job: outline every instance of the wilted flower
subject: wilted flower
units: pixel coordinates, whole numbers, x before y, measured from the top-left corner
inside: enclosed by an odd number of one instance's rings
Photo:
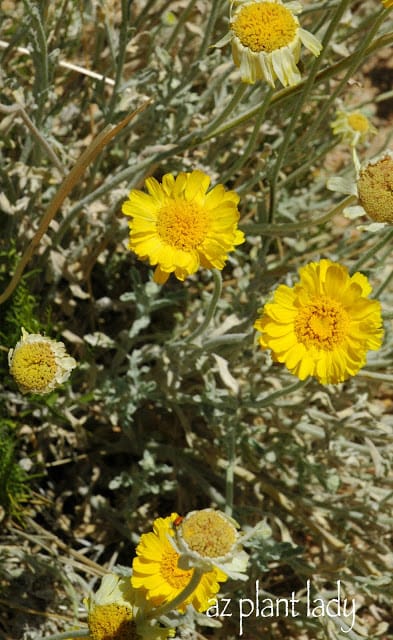
[[[38,334],[30,334],[22,327],[22,338],[9,352],[8,356],[10,371],[22,393],[33,393],[45,395],[68,379],[71,372],[76,366],[76,361],[67,354],[64,344]]]
[[[322,384],[339,383],[356,374],[365,365],[367,351],[380,349],[383,338],[381,307],[379,302],[368,298],[372,290],[367,278],[358,272],[351,276],[346,267],[326,259],[308,264],[299,270],[300,280],[293,288],[281,284],[275,291],[272,301],[267,303],[261,311],[261,316],[253,325],[261,334],[259,341],[262,348],[270,348],[274,360],[285,364],[289,371],[302,380],[312,375]]]
[[[348,112],[343,110],[338,110],[336,114],[336,119],[331,123],[331,127],[334,134],[341,137],[342,141],[354,147],[354,146],[365,141],[369,135],[377,133],[376,129],[365,115],[359,111]]]
[[[134,188],[130,193],[129,198],[122,206],[123,213],[132,218],[129,223],[130,231],[129,248],[135,252],[140,259],[148,259],[151,265],[157,265],[154,274],[154,280],[161,284],[165,283],[172,271],[182,281],[201,267],[222,269],[225,265],[227,254],[244,241],[244,234],[237,229],[239,214],[237,207],[239,196],[233,191],[225,191],[223,185],[217,185],[208,192],[210,178],[198,169],[189,173],[180,173],[176,178],[171,174],[164,174],[161,185],[155,178],[148,178],[145,182],[148,194]]]
[[[279,79],[283,86],[295,85],[302,79],[297,64],[300,58],[300,53],[302,44],[312,52],[315,56],[319,55],[322,48],[321,44],[316,37],[301,27],[296,16],[302,9],[300,2],[289,2],[284,4],[281,0],[239,0],[232,5],[238,5],[230,15],[230,32],[215,46],[221,46],[231,41],[234,62],[239,67],[242,81],[253,84],[258,80],[264,80],[274,87],[275,79]]]
[[[171,543],[169,538],[173,538],[175,534],[173,525],[179,518],[178,514],[174,513],[170,517],[156,519],[153,524],[153,531],[142,535],[136,550],[137,556],[133,561],[133,574],[131,580],[132,586],[136,589],[142,589],[147,599],[152,605],[157,606],[171,602],[183,591],[190,582],[194,572],[194,568],[184,569],[178,566],[180,555]],[[213,568],[212,570],[204,573],[197,587],[183,602],[177,609],[184,611],[187,605],[191,604],[197,611],[202,612],[209,608],[211,599],[219,592],[219,582],[226,582],[227,576],[218,569]]]

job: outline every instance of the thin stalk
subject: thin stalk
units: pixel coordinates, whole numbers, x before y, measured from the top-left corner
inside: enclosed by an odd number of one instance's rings
[[[43,117],[43,111],[48,92],[49,84],[48,54],[46,36],[40,13],[38,6],[34,5],[28,0],[24,0],[25,6],[32,19],[35,28],[30,30],[30,34],[32,38],[33,46],[33,52],[32,57],[34,62],[36,75],[34,81],[34,93],[37,103],[37,108],[35,112],[35,120],[38,128],[41,125]]]
[[[221,5],[222,0],[213,0],[213,2],[209,4],[210,13],[208,21],[205,29],[204,36],[202,43],[197,56],[197,59],[201,60],[205,55],[208,48],[211,43],[211,38],[212,34],[218,15],[219,9]]]
[[[361,40],[361,45],[357,51],[353,52],[351,59],[351,63],[343,77],[329,96],[322,108],[318,113],[318,116],[308,129],[303,140],[305,142],[310,139],[319,128],[326,118],[331,105],[335,99],[341,92],[343,88],[347,87],[348,80],[353,76],[356,69],[364,60],[364,55],[380,25],[382,21],[385,17],[383,8],[382,11],[377,17],[371,29],[367,30],[365,37]]]
[[[150,611],[146,614],[145,619],[156,619],[177,609],[197,588],[205,572],[198,568],[194,568],[194,571],[190,581],[186,586],[173,600],[158,607]]]
[[[0,103],[0,112],[7,114],[19,114],[27,127],[45,151],[54,164],[63,176],[65,175],[65,170],[60,160],[55,153],[46,140],[41,134],[24,109],[21,105],[17,103],[10,105],[4,105]]]
[[[227,446],[228,444],[228,462],[226,470],[226,489],[225,494],[226,498],[225,503],[225,513],[231,517],[233,513],[234,495],[234,479],[236,456],[236,426],[234,420],[231,420],[229,426]]]
[[[357,199],[355,195],[350,195],[343,200],[327,213],[319,218],[294,223],[272,224],[265,223],[257,224],[249,224],[239,225],[241,229],[247,234],[275,236],[281,236],[288,235],[295,231],[302,230],[311,226],[317,226],[325,223],[338,214],[345,208],[353,204]]]
[[[128,39],[128,29],[130,17],[130,4],[129,0],[121,0],[121,21],[119,39],[119,44],[116,62],[116,69],[115,82],[106,117],[106,122],[111,122],[115,107],[119,88],[122,78],[124,64]]]
[[[221,182],[225,183],[234,173],[242,168],[252,153],[257,143],[259,131],[274,93],[274,89],[270,87],[267,92],[257,114],[253,130],[251,135],[248,140],[247,145],[242,155],[239,155],[237,159],[223,177]]]
[[[197,0],[190,0],[188,5],[181,13],[174,28],[170,37],[167,42],[166,47],[165,45],[165,50],[169,52],[177,37],[179,33],[182,29],[190,14]]]
[[[262,400],[254,399],[247,401],[243,401],[242,406],[250,408],[258,408],[267,407],[275,403],[277,399],[278,399],[306,386],[310,380],[309,378],[305,380],[298,380],[293,384],[289,386],[282,389],[276,391],[266,396]]]
[[[362,255],[352,268],[352,272],[356,271],[364,264],[370,259],[375,258],[376,253],[384,246],[393,238],[393,230],[392,230],[384,235],[380,242],[373,246],[366,252]]]
[[[234,94],[228,104],[216,118],[211,122],[207,126],[204,131],[205,134],[208,135],[210,131],[216,129],[236,107],[239,103],[244,94],[247,87],[246,83],[242,83],[237,86]]]
[[[319,69],[327,52],[327,46],[350,0],[342,0],[337,9],[330,23],[322,43],[322,50],[319,56],[315,60],[310,70],[304,85],[303,90],[297,101],[291,118],[286,128],[283,140],[280,146],[276,162],[274,166],[272,174],[269,181],[270,187],[269,222],[273,222],[275,213],[277,184],[279,174],[291,140],[299,116],[305,101],[308,97],[313,86]]]
[[[201,324],[195,331],[185,338],[185,343],[191,342],[204,333],[213,317],[217,304],[221,294],[222,288],[222,279],[221,272],[217,269],[213,269],[214,288],[207,312],[204,320]]]
[[[42,640],[65,640],[69,638],[73,638],[88,637],[90,634],[88,629],[83,629],[85,630],[71,630],[51,635],[41,639]]]

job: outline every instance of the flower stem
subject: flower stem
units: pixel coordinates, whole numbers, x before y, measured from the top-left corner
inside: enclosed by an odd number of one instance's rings
[[[231,420],[231,424],[229,425],[228,436],[228,462],[226,470],[226,498],[225,513],[230,516],[232,516],[234,499],[234,475],[236,455],[236,426],[234,420]]]
[[[312,220],[306,220],[294,223],[271,224],[263,223],[259,224],[255,223],[240,225],[240,227],[246,234],[253,235],[261,235],[276,236],[287,235],[293,232],[304,229],[311,226],[318,226],[327,222],[336,215],[342,212],[347,207],[353,204],[357,200],[357,196],[349,195],[337,205],[328,212],[320,217]]]
[[[194,568],[194,571],[190,581],[185,587],[173,600],[158,607],[149,612],[146,616],[146,619],[156,619],[176,609],[193,593],[200,583],[201,579],[205,572],[198,568]]]
[[[350,0],[343,0],[337,7],[337,10],[330,23],[322,43],[323,48],[319,56],[315,59],[303,88],[303,90],[294,107],[293,113],[286,129],[284,137],[280,146],[277,158],[270,180],[270,193],[269,222],[273,223],[276,207],[276,200],[277,184],[282,165],[292,138],[292,136],[303,106],[310,93],[316,79],[318,70],[323,61],[327,51],[327,45],[335,30]]]
[[[46,637],[40,640],[63,640],[74,638],[87,637],[89,636],[89,632],[88,628],[83,630],[71,630],[59,633],[49,636]]]
[[[190,342],[204,333],[211,321],[213,316],[219,299],[221,294],[222,288],[222,281],[221,272],[216,269],[212,270],[214,281],[214,288],[213,292],[207,312],[204,320],[198,328],[185,339],[185,342]]]

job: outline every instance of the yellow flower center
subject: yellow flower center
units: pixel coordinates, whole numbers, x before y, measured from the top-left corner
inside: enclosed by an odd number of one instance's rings
[[[57,366],[55,356],[50,344],[43,342],[33,342],[35,343],[22,344],[15,349],[12,360],[11,369],[11,373],[17,382],[22,388],[41,391],[44,391],[53,380],[57,371]]]
[[[115,603],[103,605],[97,605],[93,607],[88,616],[89,636],[92,640],[139,640],[139,636],[136,631],[136,625],[132,618],[132,612],[129,607]]]
[[[194,249],[200,245],[206,237],[209,227],[209,217],[206,211],[196,203],[178,199],[172,199],[165,204],[158,212],[156,225],[159,236],[170,245],[182,250],[187,251]]]
[[[370,125],[367,117],[362,114],[358,112],[354,112],[348,116],[348,124],[354,131],[362,133],[366,133],[369,129]]]
[[[248,48],[255,53],[263,52],[270,53],[291,43],[294,39],[298,28],[298,24],[291,11],[282,5],[270,2],[262,2],[245,5],[235,17],[231,25],[232,29],[244,47]]]
[[[191,514],[189,517],[185,518],[181,525],[181,533],[182,537],[187,544],[189,548],[204,557],[214,558],[226,555],[232,548],[236,541],[237,536],[235,527],[220,513],[209,510],[203,510]]]
[[[357,183],[359,199],[361,204],[370,218],[378,222],[384,222],[393,223],[393,157],[387,154],[376,162],[368,164],[365,168],[361,170]]]
[[[321,296],[313,300],[306,306],[300,308],[295,320],[295,332],[298,340],[308,348],[315,347],[318,349],[328,351],[334,350],[343,340],[347,333],[349,322],[348,316],[342,304],[326,296]]]
[[[179,556],[174,549],[168,545],[168,546],[164,551],[162,555],[160,572],[165,581],[172,587],[180,591],[184,589],[186,585],[190,582],[194,570],[183,570],[178,567],[178,562]]]

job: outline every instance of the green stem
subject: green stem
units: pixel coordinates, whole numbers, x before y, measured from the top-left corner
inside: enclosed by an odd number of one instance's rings
[[[390,273],[375,291],[372,296],[377,299],[378,299],[383,290],[386,288],[393,278],[393,268]]]
[[[233,420],[229,426],[228,441],[228,462],[226,470],[226,500],[225,513],[230,516],[232,516],[234,499],[234,475],[236,456],[236,426]]]
[[[308,129],[306,135],[303,139],[303,143],[311,139],[314,134],[319,128],[326,118],[329,110],[336,97],[348,86],[348,81],[354,74],[359,65],[365,60],[365,53],[369,46],[384,17],[384,11],[382,8],[382,13],[377,17],[372,28],[367,30],[365,37],[361,42],[360,48],[353,52],[351,56],[351,62],[345,74],[330,95],[322,108],[318,114],[318,116]]]
[[[208,4],[210,11],[209,19],[205,29],[204,36],[201,46],[197,55],[195,59],[201,60],[205,55],[207,50],[210,43],[211,37],[214,27],[216,21],[218,16],[218,13],[222,0],[213,0],[213,2]]]
[[[72,638],[89,637],[90,633],[88,629],[83,629],[85,630],[71,630],[64,632],[63,632],[42,638],[41,640],[67,640],[68,638]]]
[[[221,272],[217,269],[213,269],[214,288],[207,312],[204,320],[201,324],[195,331],[185,338],[185,342],[190,342],[204,333],[213,317],[217,304],[221,294],[222,288],[222,281]]]
[[[205,135],[214,136],[215,129],[222,123],[225,119],[236,107],[240,101],[248,85],[241,83],[237,87],[235,92],[228,104],[218,116],[205,128],[204,133]]]
[[[256,145],[260,128],[271,100],[274,93],[274,89],[269,87],[267,92],[257,114],[253,131],[249,139],[246,147],[242,155],[239,155],[237,159],[230,168],[227,173],[223,176],[222,181],[224,184],[234,173],[242,168],[252,153]]]
[[[205,572],[198,568],[194,568],[193,574],[190,581],[186,586],[173,600],[158,607],[149,612],[145,617],[147,619],[157,619],[162,616],[175,610],[184,603],[187,598],[196,590]]]
[[[277,158],[270,180],[270,193],[269,222],[273,222],[275,213],[277,184],[279,174],[291,140],[299,116],[305,101],[308,97],[313,86],[319,69],[327,52],[327,46],[350,0],[343,0],[338,6],[336,12],[331,21],[322,43],[322,50],[319,56],[315,60],[310,70],[304,85],[303,90],[297,101],[291,118],[285,130],[285,134],[282,142],[280,146]]]
[[[260,408],[269,406],[274,404],[276,400],[306,386],[310,380],[310,377],[305,380],[298,380],[293,384],[289,386],[282,389],[276,391],[266,396],[262,400],[254,399],[247,401],[243,401],[243,406],[251,408]]]
[[[313,226],[317,226],[325,223],[338,214],[342,212],[343,209],[353,204],[357,199],[357,197],[351,194],[342,201],[327,213],[320,217],[313,220],[307,220],[295,223],[277,224],[250,224],[240,225],[240,227],[246,234],[276,236],[283,236],[288,235],[294,231],[303,230],[308,227]]]
[[[260,108],[259,106],[253,107],[234,119],[226,123],[218,130],[205,136],[205,131],[201,132],[201,136],[197,140],[198,144],[205,142],[211,138],[227,132],[247,122],[257,114]],[[355,53],[318,72],[316,76],[316,85],[321,84],[331,77],[335,77],[350,67],[353,61],[356,57]],[[280,90],[275,93],[270,103],[269,108],[275,107],[286,101],[289,96],[294,96],[300,93],[306,85],[307,79],[304,79],[296,85]],[[371,55],[380,49],[390,46],[393,41],[393,31],[381,36],[368,46],[364,54],[363,62]],[[176,148],[173,153],[178,153]]]
[[[393,229],[391,231],[385,234],[380,242],[373,246],[359,258],[360,259],[356,262],[351,271],[354,273],[365,263],[370,259],[375,258],[376,253],[386,244],[392,239],[393,235]]]
[[[123,69],[125,60],[126,50],[128,39],[127,37],[128,31],[130,8],[130,4],[129,0],[121,0],[121,21],[119,39],[119,45],[116,63],[116,69],[115,82],[106,118],[106,122],[111,122],[116,103],[119,88],[122,78]]]

